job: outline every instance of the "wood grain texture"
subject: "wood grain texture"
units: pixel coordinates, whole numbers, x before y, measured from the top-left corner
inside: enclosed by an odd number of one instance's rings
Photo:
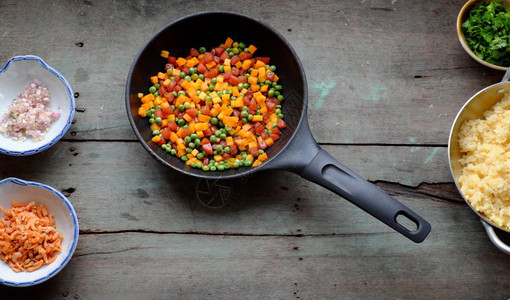
[[[1,53],[0,62],[5,62],[11,55],[34,54],[40,56],[64,75],[79,95],[76,106],[86,108],[86,112],[77,114],[75,122],[66,138],[83,139],[133,140],[134,136],[125,117],[124,98],[124,86],[130,66],[136,54],[150,36],[175,19],[192,13],[214,9],[246,13],[267,23],[283,34],[295,49],[302,61],[308,78],[310,127],[320,143],[369,144],[446,144],[449,130],[455,115],[465,101],[480,89],[501,79],[502,73],[481,67],[464,52],[456,38],[455,18],[464,1],[439,1],[415,3],[378,1],[279,1],[279,13],[275,14],[270,1],[245,2],[221,1],[175,1],[171,2],[149,1],[119,2],[115,1],[64,1],[47,4],[43,1],[33,1],[18,5],[13,1],[2,1],[0,16],[6,26],[0,32]],[[37,18],[41,7],[46,4],[45,18]]]
[[[148,230],[152,231],[230,233],[245,234],[293,234],[299,229],[305,233],[375,232],[390,230],[340,197],[294,174],[279,171],[259,173],[251,177],[222,183],[228,190],[226,196],[230,201],[229,207],[215,212],[204,209],[199,202],[199,180],[183,176],[157,162],[137,142],[60,142],[52,148],[42,153],[29,157],[0,157],[0,165],[5,166],[0,173],[1,177],[18,177],[29,180],[42,181],[68,193],[79,215],[82,231]],[[412,174],[426,182],[427,174],[439,174],[438,169],[445,164],[442,155],[435,155],[430,160],[430,167],[417,168],[413,162],[422,162],[439,148],[427,148],[411,151],[412,147],[327,146],[327,150],[335,157],[363,176],[372,181],[403,183],[385,187],[396,196],[400,191],[406,196],[399,199],[426,216],[429,209],[436,210],[444,205],[456,207],[457,202],[441,203],[442,192],[438,191],[438,201],[429,195],[410,192],[420,188],[414,187],[404,188]],[[450,183],[449,172],[445,168],[443,182]],[[401,159],[395,161],[384,159],[387,154]],[[363,219],[362,223],[351,225],[356,219]],[[430,176],[431,184],[434,178]]]
[[[465,1],[404,1],[400,0],[298,1],[145,1],[24,1],[0,0],[0,65],[14,55],[35,54],[65,75],[77,94],[76,105],[85,110],[76,113],[75,122],[62,141],[42,153],[27,157],[0,156],[0,178],[15,177],[47,183],[66,194],[79,215],[80,239],[75,255],[61,274],[36,287],[17,289],[0,286],[0,299],[226,299],[504,299],[510,295],[509,258],[490,243],[478,218],[464,202],[453,184],[448,165],[447,142],[450,126],[463,103],[477,91],[500,80],[504,73],[484,68],[472,60],[460,46],[455,33],[455,17]],[[124,87],[132,61],[145,42],[161,28],[184,15],[215,9],[249,14],[275,28],[291,43],[303,63],[309,87],[309,123],[316,140],[334,157],[405,204],[432,224],[432,232],[422,244],[414,244],[339,196],[292,173],[280,171],[266,172],[233,181],[207,182],[212,188],[204,189],[204,181],[180,175],[155,161],[139,144],[128,123],[124,101]],[[213,197],[227,203],[220,209],[205,208],[201,203]],[[499,233],[507,241],[510,235]]]
[[[118,234],[91,234],[81,236],[77,252],[65,269],[52,280],[35,287],[20,289],[0,287],[2,294],[22,298],[30,294],[37,295],[38,299],[169,299],[255,299],[259,298],[284,299],[428,299],[435,298],[462,299],[501,299],[508,295],[508,282],[505,275],[510,271],[508,256],[494,250],[483,235],[478,232],[466,232],[461,239],[457,234],[437,232],[427,241],[435,247],[409,244],[393,234],[302,237],[260,237],[157,234],[128,233]],[[448,262],[441,259],[442,255],[450,256]]]

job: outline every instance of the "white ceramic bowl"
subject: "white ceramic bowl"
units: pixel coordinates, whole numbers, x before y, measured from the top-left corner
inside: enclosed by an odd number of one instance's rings
[[[59,107],[61,110],[61,116],[51,126],[49,130],[41,141],[35,142],[29,138],[23,142],[19,142],[0,134],[0,153],[19,156],[26,155],[31,155],[42,151],[54,145],[66,132],[70,126],[74,117],[75,109],[75,103],[74,94],[71,87],[65,78],[57,71],[49,66],[40,58],[36,56],[17,56],[8,60],[2,69],[0,69],[0,120],[2,119],[8,107],[17,96],[22,92],[29,81],[36,79],[49,89],[51,100],[49,107],[52,111],[57,111]]]
[[[41,183],[26,181],[16,178],[8,178],[0,181],[0,206],[7,210],[12,207],[12,202],[25,203],[34,201],[39,205],[45,205],[48,209],[50,214],[54,215],[57,229],[63,236],[62,247],[62,252],[58,254],[56,260],[52,263],[32,272],[15,272],[4,262],[0,259],[0,283],[6,285],[19,287],[35,285],[43,282],[51,278],[64,268],[71,258],[76,248],[79,234],[79,227],[77,215],[72,205],[64,195],[55,189],[47,185]],[[5,215],[0,211],[0,219]]]

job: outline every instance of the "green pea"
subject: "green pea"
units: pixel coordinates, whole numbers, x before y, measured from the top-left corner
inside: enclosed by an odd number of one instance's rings
[[[231,51],[227,53],[230,55],[228,56],[232,57],[236,54],[232,51]]]
[[[179,94],[175,91],[172,92],[172,93],[174,97],[177,97],[178,95]]]
[[[194,139],[193,141],[196,145],[200,145],[201,141],[199,138]]]
[[[206,165],[202,167],[202,170],[205,171],[209,171],[209,166]]]
[[[283,94],[282,96],[281,94],[277,96],[277,98],[280,102],[281,101],[284,99]]]
[[[196,167],[199,169],[202,169],[203,168],[203,164],[201,162],[197,162],[199,163],[196,163]]]
[[[154,83],[154,87],[157,89],[159,89],[160,85],[161,84],[157,83],[155,85]]]
[[[234,48],[232,51],[232,52],[234,55],[239,53],[239,49],[238,48]]]
[[[212,78],[211,81],[211,83],[216,84],[217,82],[217,78]]]
[[[190,166],[193,168],[196,168],[196,163],[194,162],[192,163],[191,164]]]
[[[282,109],[279,108],[275,109],[275,113],[278,114],[282,113],[281,112],[281,110]]]
[[[244,162],[244,166],[248,166],[247,167],[252,165],[252,161],[250,160],[245,160]]]
[[[200,80],[204,80],[205,78],[206,77],[202,74],[199,74],[198,77]]]
[[[221,131],[220,130],[216,130],[215,135],[215,136],[219,137],[221,135]]]
[[[188,153],[188,154],[192,152],[192,149],[188,147],[186,149],[186,153]]]
[[[241,115],[242,117],[247,118],[249,114],[248,111],[244,110],[241,112]]]
[[[272,72],[276,71],[276,66],[275,65],[271,65],[270,69]]]
[[[192,80],[196,81],[199,77],[199,75],[195,73],[195,75],[194,73],[191,77]]]
[[[190,143],[191,142],[191,138],[188,136],[187,135],[184,139],[185,144],[186,143]]]
[[[179,112],[180,111],[184,111],[185,109],[184,105],[182,104],[181,103],[178,107]]]
[[[250,122],[253,118],[253,115],[250,114],[248,117],[248,119]]]
[[[246,46],[245,43],[241,42],[239,44],[239,48],[243,49],[247,47]]]
[[[160,123],[161,125],[162,119],[161,117],[157,117],[155,120],[155,123],[159,125]]]
[[[238,48],[239,46],[239,42],[233,42],[232,47],[234,48]]]
[[[199,49],[199,53],[204,54],[206,52],[206,48],[204,47],[200,47]]]
[[[281,109],[282,106],[279,104],[277,105],[276,106],[277,109]]]
[[[282,88],[282,86],[280,85],[276,85],[275,88],[277,91],[281,90]]]
[[[160,133],[161,132],[157,129],[156,129],[151,133],[154,135],[159,135]]]
[[[210,141],[213,143],[217,142],[217,137],[215,135],[211,135],[210,137]]]
[[[243,84],[243,87],[246,89],[250,88],[250,84],[247,82]]]
[[[171,149],[170,154],[175,156],[177,154],[177,150],[173,149]]]
[[[194,140],[198,138],[198,137],[196,133],[192,133],[190,136],[191,139]]]
[[[232,166],[234,169],[240,168],[239,167],[239,163],[238,162],[234,162]]]
[[[179,119],[178,124],[180,126],[181,126],[185,125],[186,121],[183,119]]]
[[[214,125],[218,124],[219,120],[215,117],[214,117],[210,119],[210,123],[213,125]]]
[[[184,156],[181,156],[181,160],[185,162],[186,160],[187,162],[188,158],[186,155],[182,155]]]
[[[173,69],[169,68],[168,70],[167,68],[167,73],[168,75],[172,74]]]
[[[219,68],[219,72],[223,73],[224,71],[224,65],[220,65]]]
[[[279,119],[283,119],[284,117],[284,115],[280,113],[281,114],[277,114],[277,116]]]
[[[266,85],[270,85],[272,82],[269,80],[267,80],[263,83]]]
[[[230,147],[228,146],[224,148],[224,152],[226,153],[230,153]]]
[[[194,149],[196,147],[195,143],[191,142],[187,145],[192,149]]]
[[[181,95],[185,96],[186,94],[186,92],[182,90],[178,92],[179,97]]]
[[[182,72],[178,75],[182,78],[184,78],[186,75],[186,73],[184,72]]]
[[[246,118],[242,118],[242,123],[246,124],[248,121],[248,119]]]
[[[222,133],[221,135],[220,133],[220,138],[222,139],[226,139],[226,134]]]
[[[187,81],[191,81],[191,76],[187,75],[189,76],[185,76],[184,79]]]
[[[259,154],[263,154],[264,152],[265,151],[261,149],[259,150],[258,151]]]
[[[212,101],[212,98],[210,96],[206,96],[205,101],[207,102]]]
[[[159,92],[155,92],[154,94],[153,92],[154,97],[156,97],[160,95]]]
[[[239,83],[237,86],[238,90],[242,90],[243,88],[243,83]]]
[[[185,102],[183,105],[185,109],[189,109],[191,106],[189,102]]]
[[[209,91],[212,91],[210,92],[214,91],[214,86],[215,85],[211,84],[209,86]]]
[[[218,171],[222,171],[226,168],[222,165],[219,165],[218,167]]]
[[[190,74],[195,74],[196,72],[195,68],[190,68],[189,71]]]
[[[158,90],[153,86],[152,85],[149,89],[150,94],[151,93],[154,93]]]
[[[204,158],[204,154],[202,153],[198,153],[197,156],[198,159],[203,159]]]
[[[212,166],[211,165],[210,170],[214,172],[214,170],[215,172],[217,168],[216,167],[216,166]]]

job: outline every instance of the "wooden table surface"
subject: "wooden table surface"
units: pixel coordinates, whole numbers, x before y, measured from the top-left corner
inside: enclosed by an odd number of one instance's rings
[[[510,258],[491,244],[477,216],[465,204],[453,184],[448,165],[447,142],[450,127],[461,105],[479,90],[502,79],[503,72],[491,70],[475,62],[460,48],[455,29],[456,17],[464,1],[359,0],[355,1],[148,1],[23,1],[5,0],[0,2],[0,65],[14,55],[38,55],[65,76],[74,89],[78,111],[73,125],[61,141],[42,153],[27,157],[0,156],[0,178],[13,177],[46,183],[66,193],[78,213],[81,237],[73,258],[62,272],[43,284],[28,288],[0,287],[0,299],[62,299],[372,299],[507,299],[510,295]],[[229,202],[220,210],[202,206],[204,182],[181,175],[157,162],[144,150],[128,123],[124,101],[125,78],[136,54],[150,36],[169,23],[185,15],[208,10],[224,10],[248,14],[274,27],[292,44],[304,66],[309,86],[309,123],[317,142],[337,159],[402,202],[430,222],[433,230],[422,244],[413,243],[341,197],[296,175],[282,171],[260,173],[244,181],[223,182],[223,197]]]

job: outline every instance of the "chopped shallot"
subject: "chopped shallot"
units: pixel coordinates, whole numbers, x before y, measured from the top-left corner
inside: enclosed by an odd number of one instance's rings
[[[9,106],[0,123],[0,131],[5,137],[9,137],[20,142],[24,142],[27,138],[31,138],[36,142],[42,140],[49,129],[50,125],[60,117],[60,107],[56,113],[46,107],[50,101],[50,94],[48,88],[40,84],[38,80],[33,80],[28,83],[23,91]]]

